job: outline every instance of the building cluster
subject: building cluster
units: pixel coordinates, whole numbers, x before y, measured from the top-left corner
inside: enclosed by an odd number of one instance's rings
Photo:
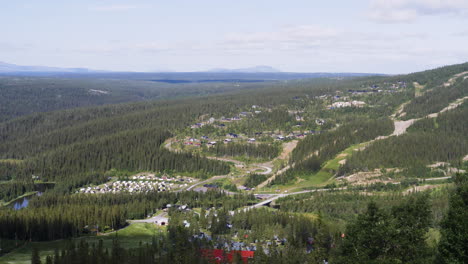
[[[405,88],[407,87],[407,83],[404,81],[398,81],[395,83],[385,83],[383,84],[392,89],[396,89]]]
[[[224,117],[224,116],[218,119],[216,119],[213,117],[209,118],[207,121],[196,123],[190,126],[193,129],[201,128],[202,127],[209,124],[213,124],[215,121],[219,122],[221,123],[217,125],[220,127],[225,127],[225,123],[240,121],[244,118],[247,117],[251,116],[255,114],[259,114],[262,112],[259,110],[259,106],[255,105],[252,106],[253,111],[249,112],[241,112],[237,115],[232,117]]]
[[[160,177],[158,177],[154,174],[139,174],[141,175],[136,175],[131,177],[132,180],[146,180],[153,181],[170,182],[177,183],[175,182],[182,183],[190,183],[194,181],[194,179],[187,177],[175,176],[177,177],[171,177],[164,175]]]
[[[313,130],[306,130],[308,131],[298,132],[292,132],[286,135],[278,134],[271,135],[277,140],[286,140],[297,139],[301,139],[305,137],[310,134],[318,134],[322,132],[323,131]]]
[[[310,130],[300,132],[292,132],[286,135],[270,132],[261,132],[255,133],[255,137],[249,137],[242,135],[231,133],[226,134],[225,139],[215,140],[210,138],[206,136],[202,136],[199,138],[195,138],[187,137],[182,143],[187,146],[202,147],[200,146],[205,145],[208,147],[213,147],[219,144],[229,144],[233,142],[242,142],[242,141],[253,144],[257,142],[257,137],[263,136],[267,136],[280,141],[284,140],[297,139],[301,139],[310,134],[316,134],[322,131]],[[322,119],[317,119],[315,123],[322,125],[326,122]]]
[[[365,104],[366,103],[362,101],[358,101],[355,100],[351,101],[340,101],[332,103],[329,108],[332,109],[338,108],[351,107],[363,107]]]
[[[348,93],[355,95],[367,94],[372,93],[393,92],[394,92],[399,89],[406,88],[408,84],[404,81],[398,81],[396,82],[385,82],[381,84],[373,84],[369,86],[365,86],[365,85],[361,86],[361,89],[354,89],[348,90]]]
[[[187,184],[193,182],[193,179],[189,178],[174,178],[164,177],[160,178],[149,175],[139,175],[131,177],[132,180],[120,180],[103,184],[102,185],[83,188],[79,189],[78,193],[96,194],[101,193],[101,194],[108,193],[118,193],[125,192],[130,193],[153,192],[158,192],[169,191],[175,188],[179,188],[184,187],[189,185]]]
[[[224,139],[219,140],[219,141],[211,139],[207,136],[202,136],[199,138],[192,138],[188,137],[185,139],[183,144],[191,146],[200,147],[205,144],[209,147],[212,147],[219,143],[223,143],[226,144],[239,141],[240,140],[245,140],[250,143],[255,143],[257,139],[253,138],[248,138],[244,136],[234,133],[229,133],[227,134],[226,134]]]
[[[212,241],[215,249],[221,249],[225,251],[256,251],[259,243],[263,245],[264,253],[268,253],[268,249],[272,246],[280,247],[278,246],[284,246],[288,243],[286,238],[281,238],[276,235],[274,235],[273,239],[260,241],[256,239],[255,243],[248,242],[236,241],[220,237],[213,238],[213,237],[203,232],[201,232],[192,236],[192,240],[199,240]],[[248,234],[244,234],[241,239],[246,239],[250,236]],[[239,239],[239,235],[236,231],[236,233],[233,237]],[[227,227],[232,229],[232,225],[228,224]]]

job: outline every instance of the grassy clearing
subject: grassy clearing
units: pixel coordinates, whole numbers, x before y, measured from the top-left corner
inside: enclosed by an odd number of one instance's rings
[[[17,159],[0,159],[0,163],[5,163],[18,164],[23,162],[23,160]]]
[[[307,189],[313,187],[322,187],[328,184],[333,183],[333,177],[340,166],[340,163],[359,149],[366,146],[369,142],[363,142],[365,143],[356,144],[349,147],[341,152],[332,159],[326,162],[322,169],[316,173],[301,176],[299,180],[294,184],[289,186],[288,191]]]
[[[363,142],[365,143],[356,144],[349,147],[341,152],[332,159],[326,162],[322,169],[316,173],[310,174],[300,175],[298,180],[293,183],[279,186],[280,185],[276,185],[271,187],[261,189],[261,193],[277,192],[278,189],[280,192],[289,191],[287,192],[305,190],[318,187],[324,187],[325,185],[333,183],[334,181],[333,177],[340,166],[340,162],[341,162],[358,150],[368,145],[370,142]]]
[[[13,203],[22,198],[29,196],[31,196],[37,193],[37,191],[33,191],[31,192],[27,192],[22,195],[15,198],[14,199],[7,202],[4,202],[0,201],[0,206],[8,206]]]
[[[153,236],[164,233],[166,229],[157,225],[148,223],[134,223],[118,231],[107,235],[83,237],[66,240],[59,240],[47,242],[36,242],[28,243],[21,247],[1,257],[0,258],[0,264],[14,263],[17,264],[29,264],[32,252],[32,248],[36,247],[40,252],[41,257],[44,263],[46,255],[54,254],[54,250],[65,248],[68,242],[77,242],[81,240],[85,240],[89,243],[98,243],[99,239],[103,240],[104,247],[110,249],[112,246],[112,241],[115,237],[119,238],[121,246],[125,248],[135,248],[139,246],[140,242],[145,243],[151,243]],[[10,245],[15,241],[11,241]]]
[[[420,85],[419,83],[415,82],[413,84],[415,88],[415,97],[418,97],[422,95],[423,93],[423,91],[425,87],[424,85]]]
[[[440,230],[438,229],[432,228],[431,227],[426,235],[426,242],[430,248],[436,248],[440,240],[441,236]]]

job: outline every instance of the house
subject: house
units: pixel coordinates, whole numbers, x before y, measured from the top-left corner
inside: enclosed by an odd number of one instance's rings
[[[247,141],[252,143],[256,141],[256,139],[255,138],[251,138]]]
[[[217,142],[215,141],[211,141],[207,143],[209,144],[208,145],[214,146]]]
[[[232,142],[232,139],[226,138],[228,139],[224,139],[224,143],[228,143]]]
[[[229,133],[228,136],[232,138],[238,138],[238,135],[234,133]]]
[[[339,108],[346,107],[350,107],[353,105],[349,102],[340,101],[333,103],[330,108]]]
[[[352,106],[357,107],[363,107],[365,104],[365,102],[361,101],[352,101],[351,104]]]

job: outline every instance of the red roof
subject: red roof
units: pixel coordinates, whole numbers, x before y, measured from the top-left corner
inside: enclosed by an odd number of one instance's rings
[[[227,262],[232,263],[233,258],[234,254],[240,254],[241,257],[243,261],[243,263],[248,263],[248,259],[254,257],[254,251],[235,251],[225,252],[224,250],[218,249],[202,249],[201,252],[203,257],[213,260],[217,263]]]

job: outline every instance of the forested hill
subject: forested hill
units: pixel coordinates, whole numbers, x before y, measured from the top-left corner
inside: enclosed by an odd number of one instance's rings
[[[223,93],[236,90],[253,89],[272,84],[263,82],[247,82],[238,84],[234,81],[228,81],[220,83],[172,83],[156,82],[149,79],[136,80],[126,79],[109,79],[99,75],[88,78],[68,77],[56,76],[50,77],[0,76],[0,122],[17,117],[40,112],[46,112],[65,109],[131,102],[145,101],[171,98],[201,96],[211,94]]]
[[[468,64],[460,64],[413,74],[388,77],[375,74],[357,73],[246,73],[203,72],[181,73],[104,73],[51,73],[40,75],[17,74],[11,73],[0,75],[0,122],[29,114],[81,107],[174,98],[200,96],[273,87],[280,87],[286,84],[290,87],[297,85],[297,80],[311,84],[330,81],[332,79],[350,79],[357,78],[363,80],[363,84],[368,84],[380,80],[405,80],[410,84],[417,82],[425,87],[434,87],[442,84],[447,77],[468,70]],[[408,111],[421,111],[417,106],[427,101],[424,96],[407,106]],[[450,91],[453,97],[459,94],[455,91]],[[408,117],[413,116],[409,112]]]
[[[435,256],[437,241],[427,245],[447,224],[441,222],[448,206],[452,175],[457,185],[457,193],[449,203],[456,205],[445,221],[463,222],[465,216],[459,198],[466,193],[466,176],[456,174],[467,170],[468,138],[468,63],[409,75],[293,80],[283,82],[235,83],[200,86],[196,84],[167,84],[167,94],[151,101],[153,82],[140,81],[135,91],[143,91],[144,102],[116,103],[118,98],[125,102],[129,97],[113,97],[83,107],[45,112],[57,108],[46,109],[40,104],[31,115],[22,113],[34,100],[26,102],[1,94],[13,112],[2,112],[5,121],[0,121],[0,201],[6,204],[36,191],[39,184],[54,186],[30,200],[28,207],[17,210],[5,205],[0,208],[0,237],[18,248],[17,240],[38,241],[92,236],[96,232],[106,232],[125,227],[127,219],[143,218],[161,211],[169,216],[170,226],[151,233],[158,252],[169,253],[164,245],[175,245],[179,256],[184,254],[187,243],[206,230],[223,244],[241,240],[259,246],[255,256],[266,257],[258,263],[275,263],[270,260],[297,257],[297,262],[322,263],[324,259],[335,256],[336,263],[378,263],[382,260],[398,263],[410,263],[415,255],[423,264]],[[119,80],[79,80],[90,86],[85,89],[73,86],[69,91],[83,91],[89,96],[105,96],[104,91],[134,94]],[[433,197],[410,193],[408,188],[425,181],[434,183]],[[60,260],[67,264],[68,256],[87,256],[88,246],[82,244],[78,255],[70,245],[60,252]],[[38,93],[39,102],[44,99],[37,88],[53,79],[19,79],[17,89],[28,88],[24,81],[30,81]],[[450,237],[443,231],[440,245],[447,247],[466,244]],[[155,216],[144,220],[152,223],[133,222],[127,230],[144,226],[153,227]],[[265,255],[260,247],[274,240],[280,242],[269,247],[271,254]],[[266,210],[254,209],[268,201],[280,207]],[[88,100],[70,92],[68,100],[76,99],[77,105]],[[371,262],[367,256],[368,244],[376,245]],[[255,201],[254,192],[270,196],[262,202]],[[154,232],[167,234],[167,240],[155,241]],[[164,182],[164,188],[141,188]],[[386,243],[380,243],[385,236],[392,238]],[[134,253],[114,249],[110,252]],[[369,226],[378,232],[366,232]],[[178,186],[165,188],[175,181]],[[366,211],[364,204],[373,201]],[[355,247],[364,252],[356,255]],[[119,263],[115,259],[107,263]]]
[[[303,167],[295,169],[319,168],[322,163],[350,145],[373,139],[377,136],[389,134],[393,127],[388,118],[401,105],[407,101],[406,116],[422,116],[433,111],[435,104],[429,103],[436,98],[444,102],[468,95],[464,76],[452,80],[450,85],[443,85],[453,76],[467,70],[468,64],[461,64],[421,73],[387,77],[365,77],[345,80],[327,79],[306,80],[257,86],[253,89],[242,89],[225,93],[194,98],[165,100],[126,104],[114,104],[96,107],[33,114],[0,123],[0,160],[13,160],[17,162],[0,162],[0,174],[3,180],[30,179],[32,173],[47,181],[56,181],[62,184],[66,190],[93,182],[103,181],[104,173],[113,168],[132,171],[148,170],[189,172],[200,177],[229,173],[229,167],[226,163],[206,159],[191,153],[172,153],[161,147],[162,142],[193,124],[209,117],[233,116],[243,111],[250,111],[253,105],[260,105],[266,110],[258,116],[258,121],[247,122],[241,127],[234,128],[251,133],[261,130],[274,130],[291,131],[308,127],[317,127],[316,118],[323,118],[327,123],[319,129],[332,131],[316,137],[324,138],[320,146],[312,138],[304,140],[292,155],[297,162],[321,148],[324,156],[317,159],[306,160]],[[331,109],[326,105],[335,102],[337,97],[348,97],[352,100],[366,100],[366,107]],[[3,118],[7,118],[11,106],[29,105],[14,96],[9,98],[2,92],[0,96],[10,103],[1,105]],[[26,79],[18,79],[14,87],[29,87],[24,83],[28,81],[34,86],[52,82],[45,79]],[[110,92],[124,89],[124,85],[114,87],[115,82],[79,80],[88,85],[107,84]],[[304,115],[308,120],[299,123],[292,120],[289,111],[305,111]],[[89,93],[90,85],[87,89],[72,87],[70,91],[81,90],[98,98],[105,95]],[[425,86],[416,97],[414,82]],[[348,166],[359,167],[360,155]],[[152,95],[152,89],[142,85],[141,89]],[[69,100],[75,98],[79,105],[80,98],[71,93]],[[395,83],[406,84],[397,89],[391,87]],[[31,103],[49,105],[40,99]],[[347,131],[359,131],[357,135],[349,136]],[[341,137],[339,141],[332,139],[334,135]],[[435,111],[448,105],[441,104]],[[109,103],[103,99],[102,104]],[[19,114],[15,112],[9,116]]]
[[[39,112],[47,112],[57,110],[121,103],[199,96],[245,90],[249,90],[280,85],[284,81],[299,79],[317,79],[320,83],[318,79],[359,77],[373,74],[335,73],[213,73],[204,72],[182,73],[67,73],[60,72],[36,73],[27,72],[21,73],[10,72],[6,73],[0,73],[0,122],[21,116]]]

